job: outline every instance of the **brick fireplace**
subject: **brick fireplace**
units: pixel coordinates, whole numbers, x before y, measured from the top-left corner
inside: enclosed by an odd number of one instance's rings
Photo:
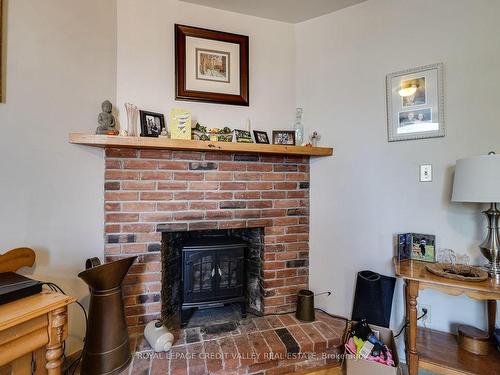
[[[262,228],[263,234],[262,269],[261,273],[262,309],[263,314],[294,311],[296,291],[308,287],[309,217],[309,157],[207,152],[186,152],[182,151],[108,148],[105,153],[105,255],[108,260],[137,254],[138,260],[131,269],[124,283],[124,294],[127,319],[131,333],[140,333],[147,322],[160,317],[162,309],[162,253],[166,257],[164,237],[166,233],[227,229]]]

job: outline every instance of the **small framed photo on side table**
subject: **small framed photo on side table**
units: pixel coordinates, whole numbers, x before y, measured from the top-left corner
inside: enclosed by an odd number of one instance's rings
[[[435,249],[436,243],[436,239],[435,235],[415,233],[398,234],[398,261],[409,260],[415,260],[436,263],[436,253]]]

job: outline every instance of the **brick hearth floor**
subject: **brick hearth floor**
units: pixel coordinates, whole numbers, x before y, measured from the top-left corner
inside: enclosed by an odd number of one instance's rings
[[[293,314],[279,315],[272,315],[241,320],[236,330],[215,334],[206,334],[199,328],[186,328],[177,333],[176,341],[171,351],[167,353],[153,353],[149,345],[142,336],[131,338],[131,346],[135,351],[131,365],[120,375],[167,375],[242,374],[264,374],[269,375],[286,374],[338,362],[337,354],[342,352],[342,340],[345,330],[345,321],[332,317],[317,310],[315,323],[304,323],[297,321]]]

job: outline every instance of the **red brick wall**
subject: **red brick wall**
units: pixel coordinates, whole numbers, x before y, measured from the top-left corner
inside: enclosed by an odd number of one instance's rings
[[[161,270],[160,255],[161,231],[176,231],[254,227],[264,227],[263,279],[264,297],[264,310],[265,314],[294,310],[296,290],[308,287],[309,191],[309,157],[290,157],[243,154],[191,152],[160,150],[106,149],[105,170],[105,255],[108,260],[122,256],[139,255],[138,262],[133,266],[124,283],[124,290],[127,320],[132,331],[142,331],[144,324],[160,315]]]

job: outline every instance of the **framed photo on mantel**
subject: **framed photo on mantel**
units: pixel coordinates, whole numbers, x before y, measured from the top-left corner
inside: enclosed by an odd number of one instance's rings
[[[439,63],[398,72],[387,75],[386,80],[387,114],[388,142],[439,137],[445,137],[443,80],[443,64]]]
[[[181,100],[198,101],[247,106],[249,105],[249,40],[247,36],[175,24],[175,28],[176,88],[176,99]]]

